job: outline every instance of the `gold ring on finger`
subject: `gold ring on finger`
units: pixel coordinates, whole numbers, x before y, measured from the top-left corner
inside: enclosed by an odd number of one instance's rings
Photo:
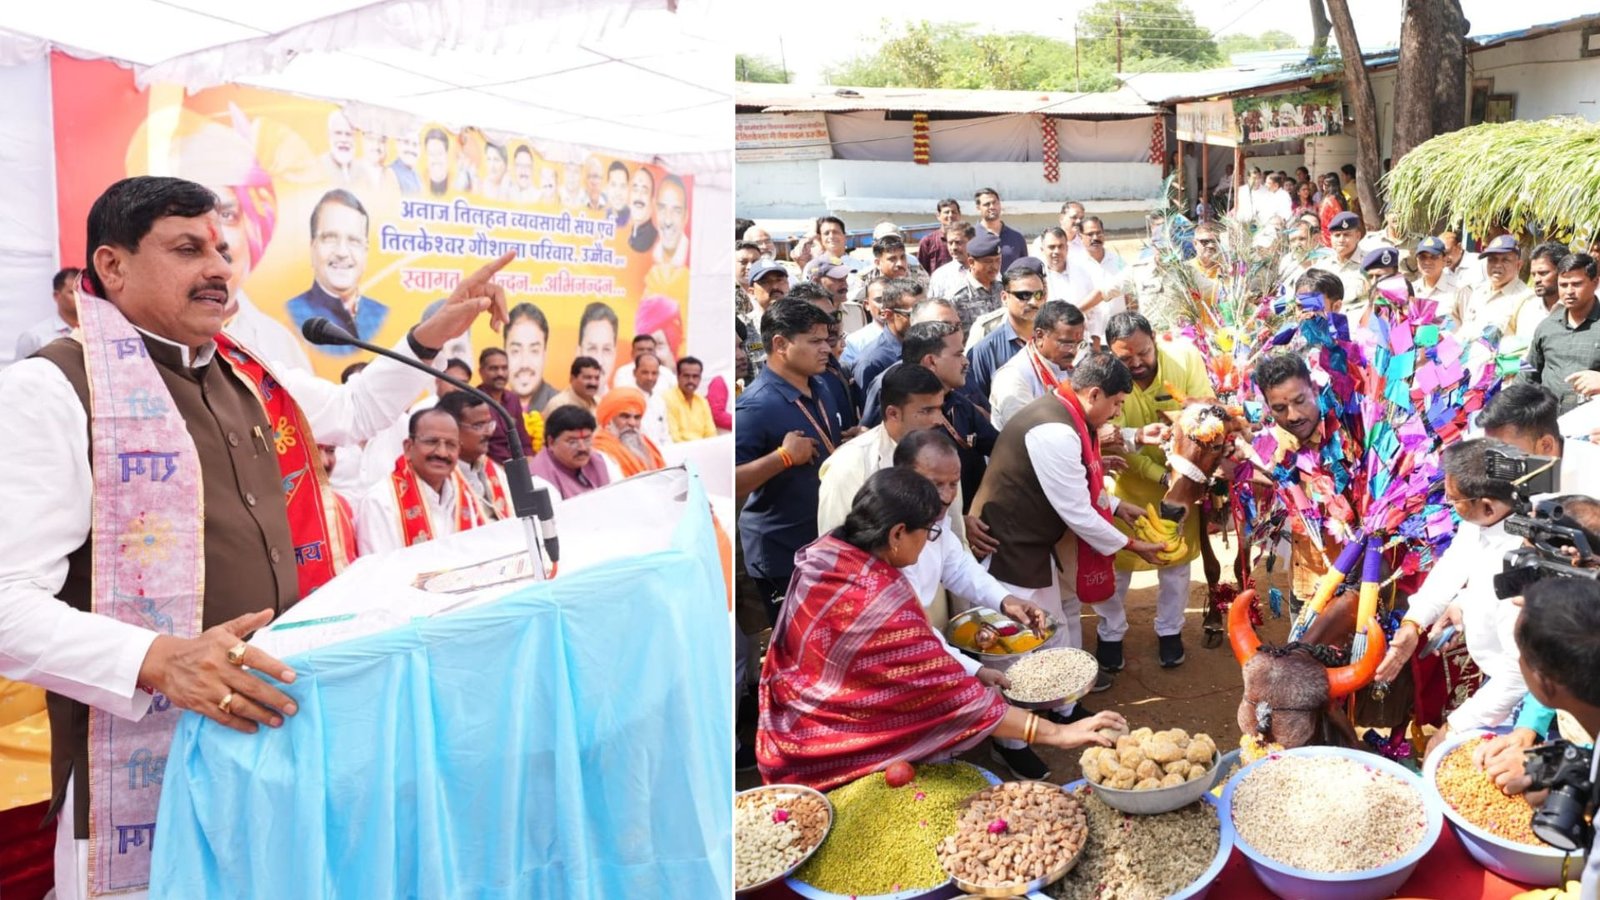
[[[228,662],[236,666],[243,667],[243,661],[247,651],[247,642],[241,641],[227,652],[227,658]]]
[[[231,705],[235,698],[235,693],[230,691],[218,704],[219,709],[225,714],[231,714]]]

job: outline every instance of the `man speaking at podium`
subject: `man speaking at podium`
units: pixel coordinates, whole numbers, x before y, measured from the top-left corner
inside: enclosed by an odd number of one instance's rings
[[[300,372],[279,372],[221,332],[231,267],[213,193],[198,184],[174,178],[136,177],[113,183],[90,209],[80,329],[0,373],[0,405],[15,416],[12,475],[0,488],[0,675],[49,689],[55,808],[60,810],[56,856],[56,896],[68,900],[117,892],[142,896],[148,881],[163,769],[179,711],[187,708],[241,732],[284,725],[297,708],[273,683],[293,682],[294,673],[243,640],[339,572],[351,553],[330,525],[333,499],[316,445],[360,441],[393,422],[428,382],[428,375],[380,357],[342,388]],[[400,350],[426,362],[485,311],[499,328],[505,321],[505,296],[490,278],[513,257],[509,254],[464,279],[445,305],[409,333]]]

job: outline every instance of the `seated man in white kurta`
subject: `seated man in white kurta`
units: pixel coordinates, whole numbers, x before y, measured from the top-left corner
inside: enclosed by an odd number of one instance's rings
[[[475,494],[459,470],[460,430],[458,417],[446,408],[433,407],[415,412],[409,422],[409,434],[393,471],[368,488],[356,511],[357,540],[361,555],[386,552],[483,525],[488,520]]]

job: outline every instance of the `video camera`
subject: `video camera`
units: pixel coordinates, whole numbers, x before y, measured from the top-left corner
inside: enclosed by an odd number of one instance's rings
[[[1592,750],[1580,747],[1567,741],[1555,741],[1529,749],[1525,754],[1525,771],[1531,782],[1529,790],[1549,790],[1548,797],[1532,815],[1531,828],[1537,837],[1548,845],[1567,852],[1588,850],[1593,840],[1594,828],[1585,815],[1600,801],[1596,784],[1591,780]]]
[[[1528,585],[1548,577],[1577,577],[1600,581],[1600,568],[1586,568],[1579,564],[1594,556],[1598,548],[1592,547],[1582,527],[1565,514],[1561,505],[1551,498],[1533,502],[1533,496],[1553,494],[1559,492],[1558,459],[1527,454],[1507,448],[1488,452],[1488,474],[1493,479],[1511,483],[1515,513],[1504,521],[1506,532],[1525,538],[1530,546],[1516,548],[1505,555],[1503,569],[1493,579],[1496,596],[1502,599],[1521,595]]]

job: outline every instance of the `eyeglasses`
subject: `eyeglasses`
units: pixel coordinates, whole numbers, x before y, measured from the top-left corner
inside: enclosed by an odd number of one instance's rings
[[[943,529],[942,524],[934,523],[927,528],[928,533],[927,540],[930,542],[937,541],[943,533]]]
[[[910,309],[892,308],[886,308],[884,312],[891,314],[904,316],[909,318],[911,311]]]
[[[441,447],[449,451],[454,452],[459,451],[459,442],[454,439],[448,439],[436,437],[427,437],[414,440],[417,445],[427,450],[432,450]]]
[[[492,435],[496,429],[495,420],[492,418],[479,423],[466,425],[467,428],[477,433],[487,435]]]
[[[1036,297],[1044,300],[1047,290],[1038,290],[1036,291],[1009,291],[1010,294],[1024,304],[1032,302]]]

